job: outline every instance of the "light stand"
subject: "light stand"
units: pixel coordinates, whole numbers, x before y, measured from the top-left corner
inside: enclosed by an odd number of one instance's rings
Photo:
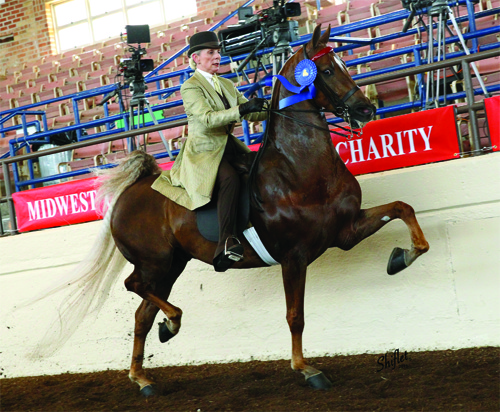
[[[144,113],[144,107],[146,107],[151,117],[154,124],[157,125],[159,124],[144,93],[146,88],[143,80],[130,81],[129,87],[132,93],[132,97],[129,108],[130,112],[130,130],[135,129],[134,122],[134,107],[137,107],[137,114]],[[162,130],[158,130],[159,134],[162,141],[168,153],[171,160],[174,160],[174,157],[165,138]],[[134,140],[131,140],[131,149],[134,149],[137,144]],[[144,145],[146,145],[146,141],[144,139]],[[139,127],[139,121],[138,124]]]
[[[254,82],[257,82],[259,69],[262,68],[267,75],[266,69],[261,60],[262,56],[255,57],[257,52],[268,39],[269,35],[262,39],[258,45],[248,55],[240,64],[236,69],[236,72],[241,72],[248,83],[251,83],[249,78],[244,69],[245,66],[252,60],[256,61],[254,78]]]
[[[427,31],[428,35],[427,62],[429,63],[442,61],[446,59],[446,29],[452,36],[453,34],[447,24],[448,19],[452,22],[460,42],[463,51],[469,56],[470,52],[466,44],[454,15],[446,0],[437,0],[432,3],[427,12],[428,16],[428,26]],[[427,72],[426,83],[426,102],[425,109],[429,109],[439,107],[440,91],[442,87],[444,104],[446,106],[446,69],[438,69],[437,71],[431,70]],[[488,96],[485,86],[474,62],[470,62],[471,65],[485,96]],[[437,18],[437,28],[436,39],[434,38],[434,18]],[[434,47],[434,40],[437,40],[437,47]],[[454,75],[457,75],[453,68],[451,68]]]
[[[272,52],[272,74],[274,75],[278,74],[282,66],[293,52],[290,42],[285,39],[284,36],[280,36]],[[250,83],[250,81],[243,68],[248,64],[250,60],[256,60],[254,83],[256,83],[258,78],[258,73],[260,66],[267,75],[266,67],[261,63],[261,55],[257,59],[255,56],[256,53],[268,39],[271,36],[278,37],[280,32],[276,31],[269,33],[241,63],[236,70],[238,72],[242,72],[246,80]],[[275,79],[273,79],[274,84]]]
[[[291,54],[293,54],[293,50],[288,41],[284,40],[280,40],[276,45],[272,52],[273,62],[272,60],[273,66],[273,75],[278,74],[284,64]]]

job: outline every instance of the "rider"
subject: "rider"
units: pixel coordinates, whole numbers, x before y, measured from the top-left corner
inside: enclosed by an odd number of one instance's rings
[[[266,100],[262,98],[255,98],[249,101],[237,90],[233,82],[224,78],[220,78],[215,74],[219,71],[221,56],[219,52],[220,47],[216,33],[207,31],[194,34],[190,39],[188,55],[190,60],[190,65],[195,71],[193,76],[182,85],[181,93],[188,120],[188,137],[172,169],[172,179],[185,188],[192,201],[192,210],[207,204],[214,195],[217,200],[219,227],[219,241],[214,255],[213,264],[216,271],[223,272],[243,258],[243,247],[237,237],[236,224],[238,195],[240,183],[238,174],[232,164],[238,154],[251,152],[247,146],[232,135],[234,124],[244,118],[251,121],[266,120],[267,114],[263,111]]]

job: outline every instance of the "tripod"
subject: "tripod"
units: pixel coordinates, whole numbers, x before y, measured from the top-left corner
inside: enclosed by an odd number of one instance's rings
[[[273,75],[278,74],[281,68],[291,54],[293,54],[293,50],[288,41],[280,41],[275,47],[272,52],[273,62],[272,60],[273,66]]]
[[[278,41],[272,52],[272,74],[274,75],[278,74],[281,68],[290,55],[294,53],[289,41],[285,40],[277,31],[277,35],[270,31],[261,41],[247,57],[243,61],[236,70],[236,72],[242,72],[246,80],[250,83],[250,81],[243,68],[248,64],[250,60],[256,60],[254,83],[257,82],[258,76],[258,72],[261,67],[267,75],[267,71],[261,60],[263,56],[255,57],[257,51],[260,50],[264,43],[266,43],[271,36],[279,37]],[[273,79],[273,85],[274,83],[275,79]]]
[[[446,59],[446,43],[445,45],[446,29],[453,37],[453,33],[446,23],[448,19],[452,22],[464,52],[469,56],[470,53],[453,13],[446,0],[436,0],[428,9],[428,36],[427,59],[428,63],[441,61]],[[434,70],[427,72],[426,83],[426,102],[425,109],[430,109],[435,107],[439,107],[440,91],[442,88],[443,96],[443,105],[446,105],[446,69],[437,69],[436,74]],[[474,62],[470,62],[471,65],[485,96],[488,96],[484,83],[480,75]],[[433,28],[434,22],[433,18],[437,18],[437,48],[434,47]],[[456,71],[451,67],[452,74],[458,79]]]
[[[141,86],[140,82],[131,82],[129,87],[133,94],[130,102],[130,106],[129,110],[130,114],[130,130],[134,129],[134,107],[137,107],[137,114],[144,113],[144,107],[146,107],[151,117],[154,124],[157,125],[159,124],[144,93],[145,87],[143,79]],[[158,132],[171,160],[174,160],[174,157],[165,138],[162,130],[159,130]],[[133,138],[131,146],[131,149],[135,149],[136,144]]]

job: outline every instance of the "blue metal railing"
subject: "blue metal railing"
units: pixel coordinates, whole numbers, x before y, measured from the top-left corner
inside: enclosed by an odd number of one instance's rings
[[[24,133],[24,137],[9,140],[10,149],[8,154],[13,155],[21,148],[29,147],[29,142],[35,138],[28,135],[28,126],[35,126],[39,132],[35,139],[48,139],[51,135],[65,131],[76,130],[79,141],[87,140],[116,133],[127,128],[114,128],[115,120],[124,120],[124,124],[128,127],[128,120],[130,113],[123,111],[119,114],[109,115],[107,102],[104,107],[105,117],[101,119],[84,122],[80,122],[78,102],[84,99],[107,94],[115,90],[120,85],[113,84],[52,99],[42,102],[0,112],[0,133],[2,137],[10,130],[22,128]],[[54,130],[49,130],[44,116],[43,132],[38,121],[26,122],[23,113],[27,113],[31,109],[48,104],[58,103],[63,100],[71,100],[74,113],[74,125]],[[415,46],[409,46],[398,50],[388,51],[346,61],[347,66],[354,66],[405,54],[414,54],[416,61],[352,76],[356,80],[426,63],[420,57],[420,51],[427,47],[426,43]],[[408,18],[409,12],[405,10],[399,10],[394,12],[333,28],[330,34],[330,38]],[[186,78],[193,72],[190,68],[173,72],[158,74],[159,71],[187,50],[187,45],[163,63],[145,77],[145,83],[155,82],[158,86],[160,80],[176,77]],[[466,4],[468,8],[468,16],[457,17],[457,21],[473,21],[477,18],[481,18],[500,13],[500,9],[486,10],[474,14],[470,0],[461,0],[458,4]],[[396,33],[372,39],[369,44],[374,48],[377,43],[391,41],[418,33],[422,28],[414,28],[405,33]],[[500,27],[492,27],[480,30],[474,30],[475,26],[470,24],[471,32],[464,34],[464,38],[473,40],[483,36],[500,33]],[[411,102],[406,104],[378,109],[380,114],[422,106],[421,102]],[[162,97],[181,90],[179,85],[170,88],[160,89],[146,93],[146,97]],[[3,123],[17,114],[21,114],[23,118],[23,125],[4,128]],[[161,103],[152,107],[153,111],[167,109],[182,105],[182,100]],[[16,175],[16,186],[19,187],[59,178],[61,174],[42,180],[33,179],[30,172],[30,181],[20,182]],[[105,125],[107,130],[88,136],[82,136],[81,130],[95,127]],[[291,47],[297,47],[308,42],[312,36],[308,34],[301,37],[298,41],[291,43]],[[260,135],[248,136],[248,127],[244,124],[244,135],[241,139],[247,144]],[[359,43],[337,47],[335,51],[346,51],[353,50],[360,47]],[[185,118],[185,113],[164,119],[159,119],[158,123],[162,123]],[[235,15],[236,11],[210,29],[215,30]],[[243,93],[256,86],[251,84],[237,88]],[[481,46],[481,50],[500,47],[500,43]],[[258,51],[257,55],[266,54],[272,52],[272,47]],[[232,61],[239,61],[246,58],[248,54],[232,57]],[[447,43],[457,42],[457,36],[446,39]],[[448,59],[463,54],[459,52],[447,55]],[[229,58],[223,57],[220,64],[229,64]],[[238,74],[232,73],[224,77],[233,78]],[[79,171],[73,171],[73,176],[84,173]],[[253,0],[246,2],[242,7],[252,4]],[[342,119],[332,119],[332,124]],[[247,71],[247,73],[254,73],[253,69]],[[449,5],[457,4],[453,2]]]

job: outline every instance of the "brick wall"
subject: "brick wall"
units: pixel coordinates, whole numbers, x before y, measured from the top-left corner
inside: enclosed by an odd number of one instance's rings
[[[23,63],[32,63],[43,57],[56,52],[51,19],[47,17],[50,9],[47,5],[48,0],[6,0],[0,7],[0,71],[6,67],[12,75],[13,70],[20,70]],[[224,9],[233,11],[245,2],[241,0],[197,0],[198,12]]]
[[[239,0],[197,0],[197,5],[198,13],[200,13],[211,10],[217,10],[223,8],[230,8],[231,12],[235,10],[246,2]],[[257,1],[253,3],[261,3]],[[272,1],[271,4],[272,6]]]
[[[51,54],[51,44],[46,12],[46,0],[6,0],[0,7],[0,38],[3,42],[0,45],[0,67],[4,68],[7,67],[11,70],[22,69],[22,63],[36,61],[41,57]]]

